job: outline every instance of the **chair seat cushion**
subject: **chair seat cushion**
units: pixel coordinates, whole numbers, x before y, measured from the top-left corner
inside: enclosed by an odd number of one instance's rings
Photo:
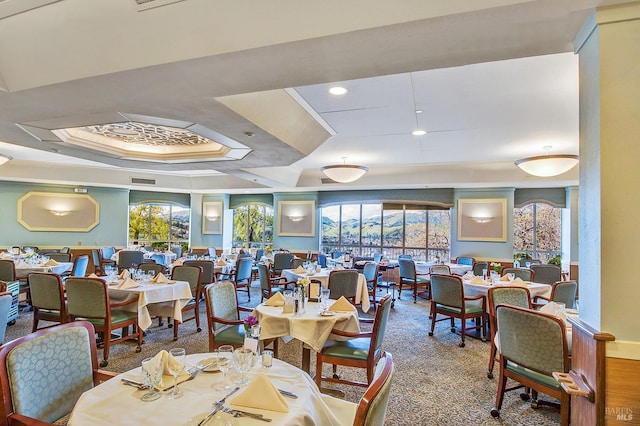
[[[111,324],[115,325],[129,321],[133,319],[139,318],[137,312],[131,312],[120,310],[111,310]],[[94,325],[99,326],[104,326],[105,322],[104,319],[91,318],[87,319],[82,319],[90,322]]]
[[[371,339],[369,338],[357,338],[345,341],[327,340],[324,345],[321,353],[325,356],[329,356],[355,360],[366,361],[368,356]]]
[[[417,276],[415,281],[409,278],[402,278],[403,285],[404,284],[408,284],[412,285],[417,283],[419,285],[423,285],[430,284],[430,279],[429,277]]]
[[[436,309],[440,312],[448,312],[457,314],[461,314],[461,309],[459,308],[452,307],[439,304],[436,304]],[[470,304],[465,304],[465,310],[466,314],[479,314],[484,312],[481,306],[472,305]]]
[[[560,388],[560,384],[553,377],[542,374],[525,368],[512,362],[508,361],[507,364],[507,370],[508,370],[519,375],[524,376],[541,384],[548,387],[559,390]]]
[[[230,326],[215,332],[214,342],[217,344],[228,344],[236,346],[241,346],[244,342],[245,334],[243,325],[239,325],[235,326]]]
[[[43,320],[56,322],[60,321],[60,311],[56,310],[44,309],[38,309],[38,318]]]

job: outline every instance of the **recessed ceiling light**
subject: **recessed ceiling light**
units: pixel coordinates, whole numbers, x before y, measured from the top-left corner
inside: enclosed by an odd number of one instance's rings
[[[331,87],[329,90],[330,93],[334,95],[343,95],[347,93],[348,91],[346,88],[338,86],[334,86],[336,87]]]
[[[422,130],[416,130],[411,133],[415,136],[421,136],[426,134],[426,131]]]
[[[424,113],[422,112],[424,111],[419,109],[414,112],[417,114],[419,114]]]

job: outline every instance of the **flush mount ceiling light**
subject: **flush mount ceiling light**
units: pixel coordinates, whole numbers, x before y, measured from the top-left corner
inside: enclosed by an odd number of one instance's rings
[[[347,183],[352,182],[360,178],[368,171],[367,167],[363,166],[346,164],[347,157],[342,157],[344,164],[338,165],[325,166],[321,170],[326,176],[335,181],[341,183]]]
[[[4,155],[5,154],[0,154],[0,165],[2,165],[9,161],[13,159],[12,157]]]
[[[336,87],[331,87],[328,92],[334,95],[343,95],[349,92],[348,91],[346,88],[338,86],[334,86]]]
[[[578,164],[580,158],[576,155],[562,154],[551,155],[548,153],[551,148],[551,146],[542,147],[547,153],[544,155],[526,158],[518,160],[514,163],[517,166],[527,173],[539,177],[549,177],[562,174],[570,170]]]
[[[411,133],[415,136],[421,136],[426,134],[426,131],[422,130],[416,130]]]

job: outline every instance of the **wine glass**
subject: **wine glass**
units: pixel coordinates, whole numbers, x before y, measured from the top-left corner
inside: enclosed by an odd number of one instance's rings
[[[246,379],[246,374],[250,369],[253,364],[254,358],[254,353],[249,349],[243,348],[239,348],[234,351],[233,356],[235,366],[237,370],[240,374],[240,378],[237,383],[240,386],[246,386],[249,382],[247,378]]]
[[[223,374],[222,383],[217,386],[212,386],[213,389],[219,391],[224,391],[230,389],[230,387],[227,383],[226,379],[228,371],[232,368],[232,359],[234,348],[230,345],[223,345],[218,348],[217,355],[217,365],[220,370]]]
[[[321,299],[321,306],[323,310],[326,310],[330,294],[330,290],[328,289],[324,289],[324,287],[321,291],[320,297]]]
[[[161,394],[157,392],[155,387],[159,384],[162,379],[164,366],[162,358],[154,359],[156,358],[147,358],[142,361],[142,377],[144,385],[148,387],[148,392],[142,395],[141,400],[147,402],[155,400],[161,397]]]
[[[169,399],[175,399],[180,398],[183,394],[182,390],[178,388],[177,384],[178,376],[184,371],[186,363],[186,350],[183,348],[174,348],[169,351],[170,356],[167,364],[167,368],[170,373],[174,378],[173,391],[166,397]]]

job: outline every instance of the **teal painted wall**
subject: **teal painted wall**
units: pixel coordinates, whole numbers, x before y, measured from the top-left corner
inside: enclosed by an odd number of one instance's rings
[[[111,246],[126,246],[127,240],[129,193],[128,189],[100,188],[87,187],[88,193],[100,206],[99,215],[100,221],[98,225],[88,232],[71,232],[29,231],[17,222],[17,203],[19,198],[29,192],[34,191],[57,193],[74,193],[74,186],[61,186],[14,182],[0,182],[0,215],[3,225],[0,235],[0,247],[6,247],[14,245],[35,245],[39,247],[50,247],[57,248],[65,246],[72,247],[86,246],[90,247]]]
[[[298,252],[303,251],[318,251],[319,246],[320,222],[318,203],[318,193],[314,192],[303,192],[299,193],[274,193],[274,241],[273,245],[274,249],[283,248]],[[309,237],[279,236],[279,220],[278,201],[308,201],[310,200],[315,201],[315,214],[314,235]]]
[[[191,247],[198,249],[210,247],[215,247],[222,250],[225,242],[225,237],[229,234],[228,238],[231,242],[231,235],[233,227],[232,219],[234,215],[230,214],[229,205],[229,195],[222,194],[214,196],[211,195],[191,194],[191,216],[190,239]],[[204,201],[213,202],[222,202],[224,211],[223,218],[223,234],[202,234],[203,206]]]

